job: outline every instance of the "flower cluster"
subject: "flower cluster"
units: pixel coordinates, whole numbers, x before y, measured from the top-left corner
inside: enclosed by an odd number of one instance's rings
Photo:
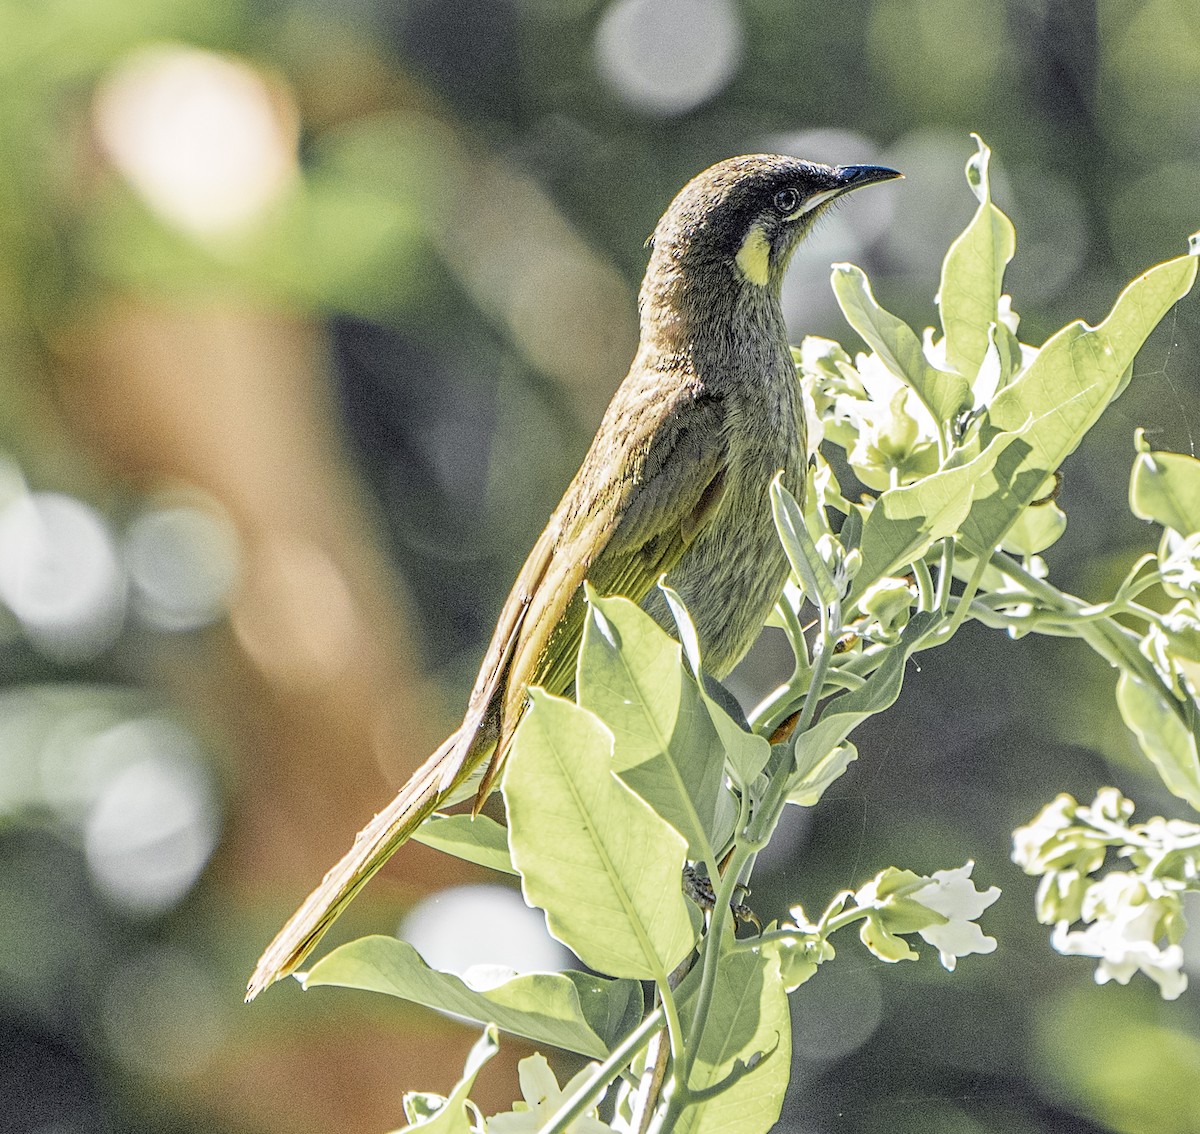
[[[1159,566],[1164,582],[1172,593],[1200,595],[1200,532],[1184,536],[1168,527],[1164,532],[1158,551]]]
[[[427,1127],[442,1130],[469,1131],[473,1134],[532,1134],[544,1127],[559,1108],[596,1069],[596,1063],[589,1063],[561,1088],[546,1058],[538,1052],[518,1062],[518,1078],[523,1099],[514,1103],[512,1110],[486,1117],[464,1093],[473,1083],[480,1066],[498,1051],[494,1030],[490,1036],[486,1033],[471,1054],[476,1064],[451,1098],[428,1092],[409,1092],[404,1095],[403,1104],[407,1122],[406,1131]],[[594,1108],[580,1115],[566,1127],[566,1134],[613,1134],[613,1128],[600,1120]]]
[[[536,1053],[518,1063],[518,1077],[523,1100],[515,1103],[511,1111],[494,1115],[487,1120],[486,1128],[489,1134],[533,1134],[544,1126],[561,1105],[595,1070],[596,1064],[590,1063],[582,1069],[561,1089],[546,1059],[541,1055]],[[613,1128],[600,1121],[594,1110],[580,1116],[567,1128],[570,1134],[610,1134]]]
[[[1200,608],[1195,599],[1183,599],[1149,626],[1140,646],[1141,651],[1151,662],[1168,687],[1179,697],[1192,696],[1200,687]]]
[[[792,921],[783,925],[778,934],[781,944],[781,970],[789,990],[808,980],[822,963],[835,955],[828,937],[839,928],[858,920],[860,939],[875,956],[890,963],[918,958],[907,938],[915,934],[938,950],[940,961],[948,971],[953,971],[960,956],[995,951],[996,940],[985,935],[975,921],[1001,895],[997,886],[978,891],[970,877],[975,863],[969,861],[962,867],[923,876],[891,866],[856,891],[844,891],[836,896],[817,923],[809,922],[801,906],[791,908]]]
[[[1069,794],[1061,794],[1025,826],[1014,832],[1013,860],[1029,874],[1041,876],[1037,897],[1038,921],[1054,926],[1050,942],[1060,954],[1097,957],[1096,981],[1126,984],[1139,970],[1156,982],[1164,999],[1176,999],[1187,986],[1181,943],[1184,931],[1183,896],[1188,890],[1200,890],[1200,824],[1157,817],[1143,824],[1131,824],[1134,805],[1113,788],[1103,788],[1090,806],[1082,806]],[[1099,873],[1111,852],[1132,868]]]
[[[913,482],[938,468],[937,427],[932,415],[909,386],[893,373],[875,353],[860,353],[853,361],[839,344],[810,335],[801,346],[799,365],[813,402],[817,439],[827,438],[845,450],[851,468],[863,485],[876,490]]]

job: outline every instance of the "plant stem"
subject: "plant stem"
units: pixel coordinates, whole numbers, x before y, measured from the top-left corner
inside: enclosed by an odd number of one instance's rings
[[[669,980],[656,982],[661,1003],[666,1018],[672,1058],[676,1067],[682,1066],[686,1058],[684,1047],[684,1035],[676,1001]]]
[[[731,913],[730,908],[738,879],[746,860],[758,847],[739,841],[716,890],[715,903],[704,939],[700,987],[681,1060],[677,1064],[673,1075],[678,1081],[676,1086],[686,1092],[692,1066],[696,1057],[715,987],[716,975],[725,927]]]
[[[1177,699],[1164,685],[1156,670],[1140,651],[1140,636],[1118,623],[1110,614],[1092,621],[1087,617],[1095,608],[1076,597],[1065,593],[1028,571],[1009,556],[997,551],[991,557],[992,565],[1021,584],[1034,600],[1067,617],[1062,620],[1062,631],[1053,623],[1044,630],[1037,620],[1030,626],[1031,630],[1079,637],[1115,668],[1129,673],[1144,683],[1159,689],[1168,704],[1179,705]],[[1190,723],[1184,714],[1184,707],[1180,705],[1177,712],[1190,729]]]
[[[797,612],[787,601],[786,595],[780,597],[776,607],[785,623],[785,630],[795,657],[795,664],[789,685],[798,685],[800,680],[809,673],[811,668],[808,656],[808,649],[803,627]]]
[[[946,537],[943,542],[936,594],[936,609],[944,615],[948,609],[951,593],[951,586],[955,554],[955,543],[953,537]]]
[[[793,735],[800,735],[810,727],[813,721],[838,638],[842,630],[842,609],[840,600],[831,604],[827,611],[823,609],[821,613],[822,631],[819,648],[814,659],[811,680],[802,711]]]
[[[936,605],[936,596],[931,573],[923,558],[913,561],[912,567],[915,578],[917,582],[919,594],[918,611],[932,611]]]
[[[652,1127],[653,1131],[669,1131],[688,1103],[691,1072],[698,1053],[715,990],[718,967],[735,889],[744,870],[767,841],[785,804],[791,765],[778,769],[751,818],[743,806],[739,827],[741,834],[716,890],[715,902],[702,948],[701,981],[685,1042],[676,1054],[677,1017],[674,1025],[669,1025],[675,1059],[667,1089],[667,1106]],[[794,735],[799,735],[809,728],[815,718],[838,638],[842,631],[842,608],[839,600],[821,609],[821,635],[816,649],[808,688]],[[662,1001],[670,1019],[665,996]],[[760,728],[763,716],[757,715]],[[777,706],[782,697],[774,699]]]
[[[987,566],[987,561],[981,558],[978,562],[968,581],[962,596],[957,599],[957,605],[948,622],[935,635],[931,646],[941,645],[950,640],[962,625],[972,605],[972,601],[977,591]],[[948,596],[946,608],[942,608],[944,613],[954,600]]]
[[[630,1033],[563,1103],[538,1134],[559,1134],[597,1102],[603,1092],[629,1062],[645,1047],[664,1022],[664,1012],[661,1005],[649,1013],[634,1031]]]

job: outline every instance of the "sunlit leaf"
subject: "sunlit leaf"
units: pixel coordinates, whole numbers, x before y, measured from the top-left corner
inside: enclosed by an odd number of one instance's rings
[[[763,771],[770,757],[771,745],[765,737],[745,730],[718,704],[710,698],[706,698],[706,706],[723,745],[728,766],[738,785],[746,788]]]
[[[700,675],[702,671],[702,656],[699,643],[698,633],[682,599],[665,581],[665,575],[658,584],[675,621],[679,641],[693,675]]]
[[[815,604],[830,604],[839,598],[839,590],[828,568],[820,556],[805,522],[802,510],[790,492],[777,475],[771,482],[770,493],[774,521],[788,559],[808,598]]]
[[[1130,506],[1135,515],[1172,529],[1185,536],[1200,532],[1200,461],[1188,455],[1168,452],[1141,451],[1137,455],[1132,470],[1130,488]]]
[[[612,765],[613,734],[588,710],[533,688],[530,705],[517,732],[506,767],[503,790],[509,818],[512,858],[522,876],[526,900],[545,910],[550,930],[592,968],[615,976],[664,980],[691,948],[695,935],[681,887],[687,841],[617,777]]]
[[[1129,672],[1123,672],[1118,681],[1116,695],[1122,718],[1136,736],[1143,752],[1154,764],[1168,789],[1174,794],[1186,800],[1195,808],[1200,809],[1200,758],[1194,733],[1188,729],[1179,715],[1178,706],[1167,702],[1165,693],[1155,689]]]
[[[486,816],[456,815],[434,815],[419,828],[412,837],[416,841],[466,861],[515,876],[518,872],[512,864],[507,841],[507,828]]]
[[[787,996],[780,976],[778,957],[758,951],[728,952],[720,959],[710,1012],[697,1049],[690,1087],[699,1091],[723,1081],[738,1065],[758,1060],[745,1075],[716,1097],[686,1109],[675,1129],[682,1134],[764,1134],[778,1121],[790,1073],[791,1051],[791,1023]],[[686,1018],[690,1003],[685,1002],[683,1011]]]
[[[989,410],[989,428],[1020,433],[1019,440],[1008,448],[976,491],[976,499],[961,531],[970,551],[988,556],[1016,521],[1023,508],[1037,498],[1047,478],[1076,447],[1118,391],[1122,377],[1145,340],[1173,304],[1189,292],[1196,275],[1197,259],[1185,256],[1160,264],[1133,281],[1121,294],[1108,317],[1095,328],[1075,321],[1049,339],[1028,369],[997,396]]]
[[[988,349],[992,325],[997,322],[1004,271],[1015,250],[1015,232],[1009,218],[991,202],[988,168],[991,152],[977,135],[973,135],[979,150],[967,163],[967,179],[980,204],[970,224],[951,246],[944,261],[938,299],[945,336],[947,363],[969,381],[973,380],[982,365]]]
[[[641,1011],[641,987],[630,981],[613,981],[580,972],[522,974],[483,992],[471,988],[458,976],[431,968],[408,942],[377,934],[353,941],[324,956],[303,978],[304,988],[333,985],[384,993],[435,1009],[482,1022],[493,1022],[507,1032],[601,1059]]]
[[[1026,507],[1006,534],[1003,543],[1004,549],[1023,556],[1038,554],[1053,545],[1064,534],[1067,524],[1066,514],[1053,502]]]
[[[844,741],[822,756],[814,758],[813,750],[805,749],[806,764],[798,769],[789,782],[788,802],[807,807],[815,806],[829,786],[844,773],[852,762],[858,758],[857,746],[848,741]]]
[[[577,694],[579,704],[603,720],[614,736],[613,766],[624,782],[688,840],[690,859],[711,860],[714,824],[723,793],[724,751],[695,682],[683,666],[681,646],[637,605],[621,597],[602,597],[589,590],[589,603],[578,667]]]
[[[466,1107],[469,1094],[482,1067],[500,1050],[495,1026],[489,1025],[468,1054],[462,1076],[439,1110],[427,1117],[415,1118],[411,1111],[405,1131],[419,1130],[424,1134],[471,1134],[473,1129]],[[406,1096],[406,1109],[418,1098],[424,1101],[428,1096],[411,1096]]]
[[[702,675],[698,691],[724,751],[726,768],[731,772],[737,784],[744,787],[751,783],[765,765],[770,753],[770,746],[766,739],[750,732],[736,701],[721,684],[707,675]],[[683,648],[693,674],[702,674],[698,635],[680,596],[663,581],[659,585],[672,612]],[[719,808],[715,826],[714,844],[723,844],[723,835],[732,830],[731,825],[736,819],[737,804],[729,792],[723,790],[719,797]],[[730,713],[738,709],[738,720]]]
[[[909,385],[938,421],[950,421],[971,404],[970,386],[962,375],[939,370],[929,364],[917,334],[903,321],[880,306],[876,301],[865,273],[851,264],[834,264],[832,279],[833,290],[846,319],[891,371]]]
[[[970,511],[975,488],[984,480],[1014,436],[1011,432],[995,436],[985,450],[968,463],[941,470],[912,484],[887,490],[878,497],[866,519],[861,540],[862,566],[854,581],[851,597],[857,599],[874,580],[894,573],[922,556],[936,540],[956,533]]]

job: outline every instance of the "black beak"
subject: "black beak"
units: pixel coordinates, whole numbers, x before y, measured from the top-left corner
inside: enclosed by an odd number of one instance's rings
[[[904,177],[900,172],[887,167],[869,165],[840,166],[834,169],[835,187],[841,192],[850,191],[867,185]]]

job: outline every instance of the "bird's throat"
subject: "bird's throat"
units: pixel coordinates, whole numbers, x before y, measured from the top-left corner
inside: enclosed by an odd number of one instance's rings
[[[770,281],[770,267],[771,245],[760,223],[751,227],[735,257],[735,265],[743,280],[756,287],[766,288]]]

